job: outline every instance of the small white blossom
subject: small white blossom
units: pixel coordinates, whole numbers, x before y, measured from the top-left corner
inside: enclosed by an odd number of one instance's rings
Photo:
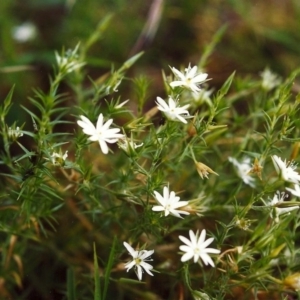
[[[289,213],[294,210],[299,208],[299,206],[290,206],[288,201],[284,201],[284,200],[287,196],[284,192],[280,193],[280,191],[277,191],[273,197],[273,199],[268,198],[270,199],[269,200],[266,204],[265,201],[263,201],[267,207],[273,208],[270,214],[271,218],[274,218],[277,223],[279,222],[279,216],[285,214]]]
[[[53,152],[51,156],[51,160],[52,164],[57,166],[60,165],[64,165],[64,163],[66,159],[68,156],[68,151],[65,152],[65,154],[62,154],[61,150],[59,153],[55,152]]]
[[[166,185],[163,189],[163,196],[156,191],[154,191],[154,194],[156,199],[160,205],[156,206],[153,206],[152,209],[154,211],[163,211],[165,212],[165,216],[167,216],[170,214],[176,217],[181,218],[183,218],[179,215],[182,214],[189,215],[189,212],[180,210],[177,209],[179,208],[188,205],[188,201],[180,201],[180,197],[176,196],[175,192],[173,191],[170,192],[168,187]]]
[[[275,74],[271,72],[269,68],[265,68],[265,70],[260,74],[262,78],[262,87],[267,91],[271,90],[275,87],[279,85],[281,83],[281,79]]]
[[[173,67],[171,69],[173,73],[177,76],[179,80],[171,82],[170,85],[173,88],[179,86],[185,87],[189,89],[194,92],[198,92],[200,91],[199,84],[203,83],[206,79],[208,75],[209,74],[203,73],[197,74],[197,69],[199,68],[195,65],[192,69],[190,65],[185,70],[185,74]]]
[[[183,236],[179,236],[179,238],[182,242],[186,244],[179,247],[180,251],[187,252],[181,257],[181,261],[184,262],[189,260],[193,258],[195,264],[196,263],[200,257],[206,266],[209,264],[213,267],[215,267],[214,263],[208,253],[215,254],[219,254],[220,250],[212,248],[205,248],[213,242],[214,238],[210,238],[205,241],[206,234],[206,230],[204,229],[203,229],[199,237],[199,233],[197,230],[196,234],[191,230],[189,230],[189,232],[190,240]]]
[[[143,143],[139,144],[134,143],[132,140],[133,139],[123,138],[125,139],[120,139],[119,144],[118,142],[119,147],[123,150],[128,154],[131,154],[129,153],[135,150],[135,149],[140,147],[143,146]]]
[[[74,50],[69,50],[61,56],[61,55],[56,52],[55,55],[57,64],[61,72],[70,73],[79,68],[83,66],[86,63],[78,61],[78,56],[77,52],[79,48],[79,43],[75,48]]]
[[[243,158],[242,162],[238,162],[235,158],[231,157],[229,157],[228,160],[234,165],[238,176],[242,179],[244,183],[252,187],[256,186],[254,184],[255,179],[249,175],[249,173],[252,168],[250,163],[250,158]]]
[[[16,126],[16,129],[14,129],[10,127],[8,129],[8,136],[13,139],[15,140],[16,139],[23,136],[23,134],[18,126],[17,128]]]
[[[295,184],[294,187],[294,189],[288,188],[285,189],[290,192],[295,196],[298,197],[300,197],[300,188],[299,184]]]
[[[187,123],[186,118],[190,118],[189,112],[186,110],[189,106],[189,104],[182,106],[183,107],[177,106],[176,102],[170,97],[169,96],[168,105],[162,98],[158,97],[157,98],[157,105],[159,110],[163,112],[168,119],[174,121],[178,121],[182,122],[186,124]]]
[[[35,25],[33,23],[29,22],[25,22],[19,26],[14,27],[13,30],[12,35],[15,40],[20,43],[23,43],[34,39],[37,35],[37,29]]]
[[[198,105],[204,103],[202,102],[206,102],[209,106],[212,106],[212,101],[210,97],[213,92],[213,89],[208,90],[204,89],[202,89],[198,92],[192,92],[192,96],[194,100],[195,103],[198,104]]]
[[[109,119],[107,122],[103,124],[103,117],[102,113],[98,116],[98,120],[96,126],[96,128],[87,117],[81,115],[80,118],[82,119],[77,121],[78,125],[83,128],[83,132],[88,135],[90,136],[88,140],[94,141],[98,141],[101,149],[104,154],[107,154],[109,150],[107,144],[108,143],[116,143],[119,139],[124,137],[124,135],[119,133],[117,133],[121,130],[118,128],[109,128],[112,123],[113,123],[113,119]]]
[[[292,162],[286,162],[286,160],[283,161],[281,158],[276,155],[274,155],[271,157],[275,168],[277,173],[280,177],[282,180],[290,182],[297,183],[300,181],[300,175],[295,171],[296,167],[296,165]]]
[[[135,272],[137,276],[140,281],[142,280],[142,276],[143,270],[144,269],[149,275],[154,276],[151,272],[150,270],[152,270],[154,266],[152,266],[145,261],[152,261],[152,259],[147,258],[150,256],[154,253],[154,249],[149,251],[145,250],[137,251],[132,248],[127,242],[123,242],[123,244],[126,248],[132,257],[132,261],[129,262],[125,264],[125,268],[127,269],[127,273],[132,267],[135,267]]]

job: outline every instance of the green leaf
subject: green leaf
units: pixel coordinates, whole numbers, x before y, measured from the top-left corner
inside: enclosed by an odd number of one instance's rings
[[[103,295],[102,299],[104,300],[106,297],[109,281],[110,273],[113,265],[115,254],[116,242],[117,240],[115,235],[112,246],[110,253],[109,259],[107,265],[104,276],[104,286]]]
[[[4,113],[7,114],[11,105],[11,101],[13,94],[14,90],[14,86],[13,86],[6,97],[4,101]]]
[[[123,72],[131,67],[144,53],[145,52],[139,52],[139,53],[130,58],[126,61],[124,63],[120,69],[119,68],[118,72]]]
[[[94,250],[94,282],[95,286],[94,295],[94,300],[101,300],[101,285],[100,281],[99,270],[97,258],[95,242],[93,246]]]
[[[221,88],[218,93],[218,99],[219,97],[221,98],[225,95],[226,95],[232,83],[233,79],[235,75],[235,70],[228,78],[225,82]]]
[[[145,282],[133,279],[125,278],[120,278],[118,281],[121,283],[137,284],[142,285],[140,284],[145,285]]]
[[[73,269],[69,268],[67,271],[67,299],[70,300],[76,300],[76,292],[75,279],[75,275]]]
[[[95,42],[101,38],[108,27],[109,24],[113,16],[113,14],[108,14],[108,15],[104,17],[104,19],[99,22],[97,26],[96,30],[88,39],[85,44],[82,48],[84,49],[83,52],[86,52]]]
[[[200,62],[199,60],[198,67],[201,69],[203,69],[206,64],[208,63],[208,59],[210,55],[211,55],[217,44],[221,39],[225,32],[227,28],[227,26],[226,24],[222,26],[214,35],[211,42],[204,48],[204,52],[201,57]]]

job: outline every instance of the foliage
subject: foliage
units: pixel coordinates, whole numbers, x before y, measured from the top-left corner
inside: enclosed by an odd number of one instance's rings
[[[140,70],[145,54],[140,52],[128,58],[122,53],[123,63],[112,62],[106,56],[94,58],[98,40],[108,36],[113,48],[109,35],[113,17],[107,14],[98,24],[94,32],[83,33],[80,42],[74,41],[72,48],[46,54],[50,61],[55,62],[47,88],[36,88],[28,103],[22,102],[20,110],[29,117],[15,118],[16,97],[23,91],[19,84],[11,85],[0,106],[1,163],[0,216],[0,297],[4,299],[150,299],[246,299],[260,299],[285,299],[299,296],[299,200],[297,164],[299,160],[299,109],[300,99],[298,86],[300,69],[283,71],[287,76],[280,77],[267,68],[259,74],[242,74],[232,68],[223,80],[200,82],[200,93],[193,93],[189,88],[189,80],[182,86],[171,85],[177,78],[173,68],[187,74],[185,61],[163,61],[163,70],[159,77]],[[215,266],[206,266],[205,259],[183,262],[179,236],[188,237],[189,229],[195,232],[205,230],[212,247],[221,251],[211,256]],[[108,141],[109,153],[103,154],[98,142],[77,122],[83,115],[95,125],[101,113],[106,121],[112,119],[112,128],[119,129],[123,137]],[[219,46],[230,34],[227,26],[219,26],[195,64],[199,73],[206,71],[210,80],[212,76],[209,71],[212,62],[216,63]],[[139,252],[137,258],[154,249],[151,261],[153,276],[143,272],[142,281],[138,281],[131,267],[126,271],[125,264],[132,260],[136,269],[140,262],[123,246],[124,240]],[[160,202],[164,190],[173,191],[187,205],[175,206],[186,213],[178,217],[170,207],[170,213],[162,210],[165,204]],[[167,101],[170,96],[184,110],[179,110],[181,118],[174,118],[174,111],[160,112],[156,96]],[[266,30],[264,34],[291,47],[293,43],[282,35]],[[233,9],[247,19],[246,6],[239,1],[230,1]],[[94,74],[92,67],[110,67],[99,74]],[[6,43],[3,52],[9,62],[9,50],[12,44]],[[193,4],[182,9],[193,13]],[[94,1],[87,1],[86,6],[91,7]],[[295,4],[295,14],[300,8]],[[172,193],[173,201],[179,200]],[[291,31],[290,36],[299,34]]]

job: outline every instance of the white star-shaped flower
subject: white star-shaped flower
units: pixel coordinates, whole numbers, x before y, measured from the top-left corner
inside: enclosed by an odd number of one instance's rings
[[[279,222],[279,216],[285,214],[287,214],[294,210],[299,208],[300,207],[295,205],[293,206],[288,202],[290,201],[284,201],[284,200],[287,196],[284,192],[280,193],[280,191],[277,191],[273,197],[273,199],[268,199],[270,200],[266,203],[263,201],[267,207],[273,208],[270,214],[271,218],[274,218],[277,223]]]
[[[157,96],[157,101],[156,103],[158,107],[159,110],[163,112],[168,119],[174,121],[178,121],[182,122],[186,124],[187,123],[186,118],[190,118],[189,112],[186,110],[189,106],[189,104],[182,106],[183,107],[177,106],[176,102],[170,97],[169,96],[168,105],[162,98],[158,97]]]
[[[176,196],[175,192],[173,191],[170,192],[168,187],[166,185],[163,189],[163,196],[157,192],[155,190],[154,193],[155,197],[158,202],[160,205],[157,206],[153,206],[152,209],[154,211],[164,211],[166,217],[170,214],[176,217],[181,218],[183,218],[179,215],[182,214],[189,215],[189,212],[178,210],[179,207],[182,207],[188,205],[189,201],[180,201],[180,197]]]
[[[201,233],[199,239],[198,236],[199,232],[197,230],[196,234],[191,230],[189,230],[189,232],[190,240],[183,236],[179,236],[179,238],[182,242],[186,244],[179,247],[180,251],[186,252],[181,258],[181,262],[185,262],[193,258],[195,264],[196,263],[200,257],[206,266],[209,264],[213,267],[215,266],[213,261],[209,255],[208,254],[208,253],[215,254],[219,254],[220,250],[212,248],[206,248],[207,246],[211,244],[214,239],[215,238],[210,238],[205,241],[206,234],[206,230],[204,228]]]
[[[79,43],[75,48],[74,50],[69,49],[67,52],[65,52],[61,55],[56,52],[55,54],[56,60],[58,66],[60,71],[66,73],[70,73],[77,69],[78,69],[85,65],[85,63],[84,62],[80,62],[78,58],[79,58],[77,53],[79,49]]]
[[[173,67],[171,69],[173,73],[177,76],[179,80],[171,82],[170,85],[173,88],[179,86],[185,87],[193,91],[194,92],[198,92],[201,90],[198,85],[204,82],[209,74],[203,73],[197,74],[197,71],[198,67],[196,66],[192,67],[192,69],[190,65],[185,70],[185,74]]]
[[[193,98],[195,103],[198,104],[198,105],[204,103],[202,102],[206,102],[209,106],[212,106],[212,102],[211,97],[210,97],[214,90],[212,89],[208,90],[204,89],[202,89],[198,92],[192,92],[192,96]]]
[[[63,166],[67,157],[68,157],[68,151],[64,152],[66,153],[64,154],[63,155],[60,149],[59,153],[55,152],[54,151],[51,155],[51,161],[53,165],[59,166],[59,165]]]
[[[294,196],[299,197],[300,197],[300,186],[297,184],[295,184],[294,187],[294,189],[288,188],[285,189],[287,190],[293,194]]]
[[[237,174],[244,182],[246,184],[252,187],[256,186],[254,184],[255,179],[249,175],[249,172],[252,168],[250,162],[250,158],[243,158],[242,162],[238,162],[235,158],[231,157],[228,158],[228,159],[235,167]]]
[[[104,154],[107,154],[109,150],[107,144],[108,143],[116,143],[119,139],[124,137],[124,135],[119,133],[117,133],[121,130],[118,128],[109,128],[113,121],[113,119],[109,119],[106,123],[103,123],[103,117],[102,113],[101,113],[98,118],[98,119],[96,126],[96,128],[87,117],[81,115],[80,118],[82,119],[77,121],[78,125],[83,128],[83,132],[91,137],[87,138],[92,141],[98,141],[101,149]]]
[[[262,87],[267,91],[271,90],[275,87],[279,85],[281,82],[281,81],[280,77],[275,74],[276,73],[271,72],[269,68],[265,68],[265,70],[260,74],[262,78]]]
[[[276,170],[277,174],[279,174],[280,178],[285,181],[296,183],[296,184],[299,183],[300,179],[300,175],[295,171],[296,167],[296,165],[292,162],[286,162],[286,160],[283,161],[281,158],[276,155],[271,156],[273,163]]]
[[[135,149],[139,148],[139,147],[143,146],[143,143],[139,144],[134,143],[132,139],[126,138],[122,139],[121,138],[118,144],[120,148],[124,150],[127,154],[129,154],[135,151]]]
[[[23,136],[23,134],[20,129],[19,127],[14,128],[16,129],[9,127],[8,130],[8,136],[13,139],[16,139]]]
[[[25,22],[19,26],[17,26],[13,28],[13,32],[12,34],[14,39],[19,42],[22,43],[32,40],[37,36],[37,29],[35,25],[33,23],[29,22]]]
[[[154,276],[151,272],[150,270],[152,270],[154,266],[152,266],[145,261],[152,261],[152,259],[147,258],[150,256],[154,253],[154,249],[149,251],[145,250],[137,251],[132,248],[127,242],[123,242],[123,244],[126,248],[132,257],[132,261],[129,262],[125,264],[125,268],[127,269],[127,273],[132,267],[135,267],[135,272],[137,276],[140,281],[142,280],[142,276],[143,270],[144,269],[149,275]]]

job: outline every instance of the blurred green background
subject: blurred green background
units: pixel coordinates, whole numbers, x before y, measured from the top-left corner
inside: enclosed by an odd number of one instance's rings
[[[177,67],[197,62],[200,58],[204,47],[210,41],[213,34],[226,23],[228,28],[210,60],[206,70],[212,79],[211,85],[219,85],[236,69],[238,75],[249,74],[256,76],[267,66],[284,76],[300,65],[300,2],[296,0],[267,0],[261,1],[229,0],[225,1],[217,0],[184,0],[155,1],[133,0],[24,0],[22,1],[1,1],[0,6],[1,45],[0,50],[0,95],[2,100],[12,85],[16,84],[15,101],[25,102],[27,96],[32,94],[31,90],[36,86],[46,90],[54,62],[54,52],[63,49],[74,48],[77,42],[87,40],[102,19],[110,13],[114,15],[105,35],[93,45],[88,54],[89,60],[87,73],[92,77],[101,75],[104,69],[108,70],[112,65],[119,66],[131,54],[147,20],[152,5],[161,6],[162,12],[156,33],[151,41],[142,49],[147,52],[131,72],[141,72],[150,76],[154,83],[159,83],[154,90],[157,96],[161,86],[161,70],[169,65]],[[14,30],[26,22],[36,27],[36,36],[29,40],[20,42],[14,38]],[[26,66],[26,71],[19,67]]]

